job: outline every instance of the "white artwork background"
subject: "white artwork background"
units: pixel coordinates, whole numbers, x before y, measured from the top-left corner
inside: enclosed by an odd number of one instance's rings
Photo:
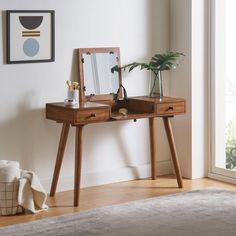
[[[10,61],[32,60],[44,60],[51,59],[51,13],[10,13]],[[19,16],[43,16],[43,18],[42,22],[39,27],[33,30],[32,31],[40,31],[40,36],[38,37],[22,37],[22,31],[31,31],[27,29],[22,26],[19,20]],[[33,38],[37,40],[39,44],[39,52],[34,56],[28,56],[24,53],[23,49],[23,45],[25,41],[30,38]]]

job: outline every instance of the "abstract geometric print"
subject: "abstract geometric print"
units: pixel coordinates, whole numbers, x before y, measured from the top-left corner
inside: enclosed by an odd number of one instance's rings
[[[36,62],[45,61],[54,61],[54,11],[7,11],[8,17],[8,63]]]
[[[32,57],[36,55],[38,53],[40,46],[37,40],[31,37],[40,37],[40,31],[33,31],[41,25],[43,18],[43,16],[19,16],[19,20],[21,24],[24,28],[28,29],[30,31],[22,31],[22,37],[29,37],[23,44],[23,50],[26,55],[30,57]]]

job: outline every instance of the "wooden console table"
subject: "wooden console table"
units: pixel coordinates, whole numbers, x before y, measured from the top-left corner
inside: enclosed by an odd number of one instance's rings
[[[168,97],[163,97],[162,99],[146,97],[147,96],[133,97],[123,101],[113,101],[109,102],[105,101],[101,101],[91,102],[85,101],[73,106],[67,106],[63,103],[52,103],[46,104],[46,118],[63,124],[61,134],[57,155],[51,188],[50,196],[54,196],[55,194],[65,149],[67,139],[70,126],[76,126],[75,145],[75,159],[74,182],[74,206],[78,206],[79,204],[80,183],[81,175],[82,151],[82,134],[84,125],[87,125],[93,123],[106,122],[146,118],[149,118],[150,138],[151,162],[151,175],[152,179],[156,179],[156,128],[155,117],[161,117],[163,120],[172,156],[172,159],[176,175],[179,189],[183,187],[181,171],[179,165],[177,153],[173,134],[169,117],[186,113],[186,103],[184,99]],[[129,111],[126,115],[123,115],[118,112],[120,108],[125,108]]]

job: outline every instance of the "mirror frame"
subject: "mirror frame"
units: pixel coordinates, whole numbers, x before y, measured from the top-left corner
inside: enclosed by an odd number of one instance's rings
[[[117,63],[117,64],[119,68],[121,67],[120,56],[120,48],[118,47],[109,47],[107,48],[78,48],[77,51],[78,60],[79,80],[79,86],[80,84],[79,91],[79,100],[80,102],[106,100],[113,100],[114,98],[114,96],[110,94],[103,94],[90,96],[86,96],[85,93],[84,74],[83,63],[83,54],[86,53],[91,53],[89,54],[96,53],[116,53],[118,58]],[[120,69],[118,72],[119,84],[122,84],[121,71]]]

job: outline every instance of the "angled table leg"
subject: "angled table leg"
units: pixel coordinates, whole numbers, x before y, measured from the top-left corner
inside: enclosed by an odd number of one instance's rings
[[[182,176],[178,159],[178,157],[175,143],[172,129],[171,124],[169,118],[170,117],[163,117],[163,120],[167,136],[171,152],[172,158],[173,163],[176,175],[179,188],[183,188],[183,185]]]
[[[151,177],[154,181],[156,178],[156,152],[157,154],[156,147],[156,143],[157,145],[156,138],[156,125],[154,117],[150,117],[152,118],[149,118],[149,124],[150,140],[150,146],[151,162]]]
[[[78,206],[79,204],[80,186],[81,176],[82,158],[82,135],[83,127],[82,125],[76,127],[75,145],[75,165],[74,182],[74,206]]]
[[[61,167],[64,154],[66,144],[68,136],[70,124],[68,123],[63,123],[63,125],[60,138],[59,144],[56,161],[54,171],[52,183],[51,185],[50,196],[54,196],[55,194],[57,185],[60,172]]]

